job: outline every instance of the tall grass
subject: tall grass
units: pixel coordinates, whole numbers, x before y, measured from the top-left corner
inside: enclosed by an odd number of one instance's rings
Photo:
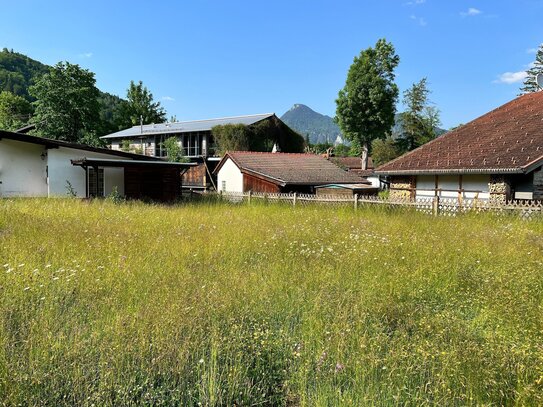
[[[542,405],[543,397],[543,222],[481,216],[435,219],[415,212],[286,207],[277,205],[233,205],[206,203],[171,207],[133,203],[114,205],[108,201],[38,200],[0,200],[0,405],[289,405],[318,406],[347,405]]]

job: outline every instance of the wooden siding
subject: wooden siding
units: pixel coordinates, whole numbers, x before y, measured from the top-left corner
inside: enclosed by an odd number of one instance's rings
[[[158,201],[170,202],[180,198],[180,181],[179,170],[175,168],[153,168],[131,167],[126,167],[124,172],[125,190],[126,197],[132,199],[148,199]]]
[[[248,191],[256,192],[277,193],[281,192],[281,188],[277,185],[270,182],[253,176],[248,174],[243,174],[243,192],[250,192]]]

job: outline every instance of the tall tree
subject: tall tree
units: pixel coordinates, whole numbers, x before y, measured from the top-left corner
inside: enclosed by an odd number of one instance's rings
[[[370,47],[363,51],[355,59],[349,70],[344,88],[340,90],[336,103],[336,121],[346,138],[354,142],[358,142],[361,147],[362,164],[364,168],[367,167],[368,150],[373,140],[379,138],[385,138],[390,131],[394,123],[395,107],[399,92],[397,86],[394,82],[395,77],[394,70],[399,62],[399,57],[395,52],[393,44],[383,39],[379,39],[374,48]]]
[[[527,75],[521,88],[521,93],[524,94],[534,92],[540,90],[536,82],[536,76],[539,74],[543,74],[543,44],[541,44],[538,49],[536,53],[536,57],[534,62],[528,70],[526,71]]]
[[[45,74],[29,89],[30,95],[36,98],[35,107],[35,112],[32,122],[36,124],[38,135],[55,139],[71,141],[99,142],[94,133],[99,117],[99,105],[98,100],[99,92],[95,85],[94,73],[68,62],[59,62]]]
[[[403,102],[406,107],[406,111],[401,114],[402,124],[402,133],[398,141],[400,146],[403,151],[409,151],[427,142],[436,137],[436,132],[437,128],[440,124],[439,115],[439,110],[434,106],[430,105],[428,97],[430,93],[427,83],[427,78],[423,78],[418,82],[415,83],[403,93]]]
[[[15,130],[25,125],[29,120],[33,111],[32,106],[27,100],[20,96],[14,94],[8,91],[2,91],[0,94],[0,130]]]
[[[373,140],[372,145],[372,153],[373,165],[378,166],[384,164],[401,155],[401,152],[397,144],[393,138],[389,136],[385,139],[377,139]]]
[[[166,121],[166,113],[160,103],[161,102],[154,102],[152,93],[143,84],[141,80],[137,84],[133,81],[131,81],[127,93],[127,103],[122,105],[121,112],[121,122],[125,127],[140,124],[140,120],[142,120],[143,124],[156,123],[161,123]]]

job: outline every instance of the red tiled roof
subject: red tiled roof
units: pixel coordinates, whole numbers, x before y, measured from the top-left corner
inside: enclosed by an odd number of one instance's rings
[[[360,157],[330,157],[329,160],[333,162],[337,165],[343,168],[350,170],[361,170],[362,164]],[[366,171],[374,169],[372,158],[368,156],[368,163]]]
[[[543,163],[543,92],[536,92],[521,96],[474,120],[408,153],[377,168],[376,173],[381,174],[456,173],[522,173],[530,171]]]
[[[365,180],[353,173],[346,171],[319,155],[309,154],[283,153],[253,152],[227,152],[217,167],[215,173],[219,171],[225,161],[229,158],[238,166],[242,172],[262,177],[278,185],[318,185],[335,183],[341,184],[364,183]]]

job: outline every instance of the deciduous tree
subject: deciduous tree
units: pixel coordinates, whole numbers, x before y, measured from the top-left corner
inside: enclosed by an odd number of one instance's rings
[[[32,106],[27,100],[20,96],[14,94],[8,91],[2,91],[0,94],[0,130],[15,130],[25,125],[29,120],[33,111]]]
[[[31,121],[36,124],[38,135],[50,138],[75,142],[82,141],[100,143],[95,135],[95,129],[99,119],[99,105],[98,100],[99,92],[95,85],[94,73],[68,62],[59,62],[40,78],[29,90],[31,95],[36,98],[35,104],[35,113]]]
[[[141,80],[137,84],[133,81],[131,81],[127,93],[127,102],[121,106],[121,122],[126,127],[132,126],[140,124],[141,119],[143,124],[158,123],[162,123],[166,121],[166,113],[160,103],[154,101],[152,93],[143,84]]]
[[[374,48],[370,47],[363,51],[355,59],[349,70],[344,88],[340,90],[336,103],[336,121],[347,139],[358,143],[361,147],[361,155],[364,160],[363,165],[367,165],[367,158],[369,147],[374,139],[387,137],[394,123],[395,107],[398,96],[398,88],[394,81],[395,77],[394,70],[399,62],[399,57],[396,53],[393,44],[383,39],[379,39]]]

